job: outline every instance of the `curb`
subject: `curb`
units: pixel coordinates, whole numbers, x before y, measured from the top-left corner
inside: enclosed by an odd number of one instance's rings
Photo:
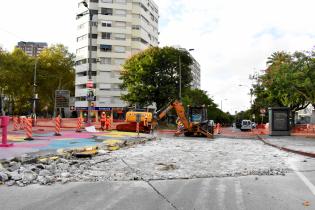
[[[280,150],[282,150],[293,153],[298,154],[305,156],[306,156],[310,157],[315,158],[315,153],[307,152],[302,151],[298,150],[291,149],[284,147],[279,146],[275,144],[270,143],[263,139],[261,136],[257,135],[258,139],[264,143],[265,144],[276,148]]]

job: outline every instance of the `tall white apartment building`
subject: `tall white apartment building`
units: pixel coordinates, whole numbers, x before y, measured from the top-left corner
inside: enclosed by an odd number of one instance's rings
[[[92,46],[90,46],[92,53],[91,57],[92,67],[92,78],[95,91],[95,100],[93,104],[94,115],[99,115],[101,111],[111,112],[114,118],[120,118],[124,108],[127,104],[119,98],[124,93],[120,88],[121,80],[119,79],[122,68],[121,65],[132,55],[151,46],[158,46],[158,6],[151,0],[86,0],[91,14],[93,14],[91,23],[92,27],[92,33],[88,37],[89,27],[89,16],[87,8],[83,5],[82,0],[78,0],[77,13],[82,15],[77,17],[77,31],[76,66],[75,95],[76,99],[75,104],[77,110],[87,110],[88,104],[86,100],[87,93],[86,84],[88,80],[88,71],[89,67],[88,60],[89,51],[88,53],[89,37],[92,38]]]
[[[192,78],[191,87],[194,88],[200,89],[201,85],[200,82],[201,78],[200,73],[201,75],[200,65],[197,61],[191,54],[187,49],[183,48],[179,45],[173,45],[174,48],[180,50],[185,51],[189,54],[193,61],[191,66],[190,67],[192,75]]]
[[[191,86],[194,88],[200,89],[201,88],[200,81],[200,65],[193,56],[192,58],[193,60],[193,64],[191,66],[191,70],[193,79],[191,83]]]

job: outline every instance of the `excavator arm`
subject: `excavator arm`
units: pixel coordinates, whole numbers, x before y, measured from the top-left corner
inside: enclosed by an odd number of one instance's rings
[[[154,129],[157,125],[159,120],[160,120],[165,117],[168,112],[172,109],[174,108],[177,114],[177,115],[183,123],[185,129],[189,129],[190,125],[185,114],[185,110],[184,107],[180,101],[176,100],[172,102],[171,102],[167,107],[161,110],[157,111],[152,122],[152,128]]]

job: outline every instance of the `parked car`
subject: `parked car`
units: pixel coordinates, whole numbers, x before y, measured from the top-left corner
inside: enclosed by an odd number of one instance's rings
[[[241,131],[247,131],[252,129],[252,122],[249,120],[242,120],[241,123],[241,129],[240,127]]]

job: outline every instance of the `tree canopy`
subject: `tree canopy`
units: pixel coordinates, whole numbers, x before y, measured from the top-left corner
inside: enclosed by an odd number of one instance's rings
[[[6,108],[8,112],[8,107],[12,107],[11,114],[26,114],[30,112],[31,108],[31,103],[33,96],[33,88],[35,64],[36,63],[37,86],[36,89],[40,100],[37,112],[42,111],[44,107],[48,107],[48,111],[52,113],[54,105],[54,92],[58,89],[66,89],[74,92],[74,55],[68,52],[67,48],[62,45],[54,45],[45,49],[39,54],[37,58],[31,57],[26,54],[20,49],[16,48],[11,52],[0,52],[0,87],[7,100],[8,104]]]
[[[179,58],[181,62],[181,85],[183,90],[190,87],[190,84],[192,80],[192,76],[190,66],[193,62],[188,52],[176,49],[172,47],[165,47],[161,48],[157,47],[151,47],[133,56],[127,60],[123,66],[124,69],[121,76],[123,82],[121,87],[128,92],[122,96],[122,99],[132,104],[138,103],[143,106],[146,106],[156,102],[158,109],[162,107],[174,99],[178,98],[179,92],[179,74],[180,76]]]
[[[267,68],[263,74],[255,78],[256,82],[253,86],[256,98],[253,105],[252,109],[257,112],[261,108],[265,108],[273,106],[280,106],[289,107],[292,112],[294,112],[305,108],[311,103],[315,109],[315,61],[314,52],[301,52],[289,53],[281,51],[272,54],[267,61]]]

